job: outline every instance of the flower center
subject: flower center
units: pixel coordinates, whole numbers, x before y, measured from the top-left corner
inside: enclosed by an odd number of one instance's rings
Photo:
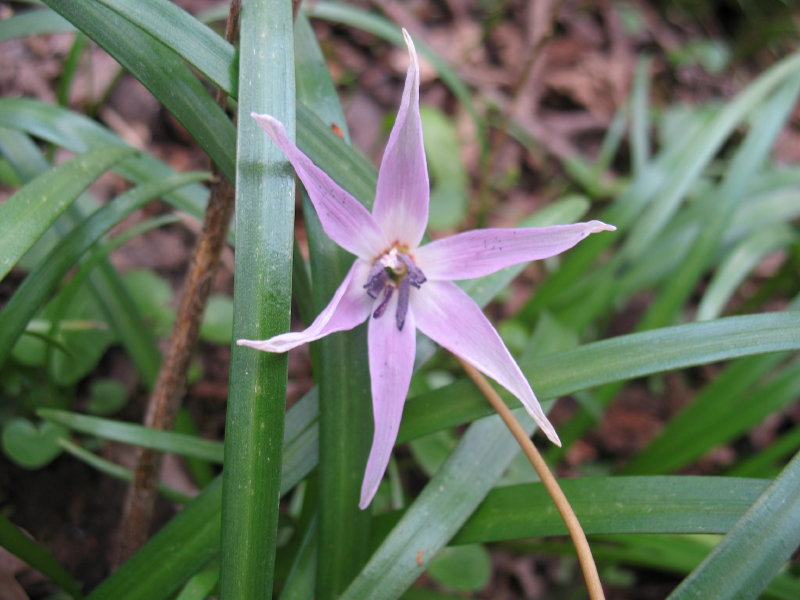
[[[374,264],[368,280],[364,287],[371,298],[376,299],[382,294],[382,298],[373,313],[373,318],[380,318],[384,313],[396,288],[398,292],[398,300],[395,317],[398,330],[402,330],[408,309],[410,290],[411,286],[418,288],[426,281],[426,277],[409,256],[401,250],[394,247],[378,259]]]

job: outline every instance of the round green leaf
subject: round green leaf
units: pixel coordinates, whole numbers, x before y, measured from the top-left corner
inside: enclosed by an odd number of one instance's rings
[[[225,345],[231,344],[232,340],[233,308],[233,303],[230,297],[222,295],[212,295],[208,301],[202,323],[200,329],[200,337],[205,340],[214,343]]]
[[[128,396],[127,390],[123,384],[118,381],[111,379],[98,379],[92,382],[89,392],[90,396],[87,409],[91,414],[102,416],[113,414],[122,408],[126,403]]]
[[[62,451],[57,439],[67,436],[67,431],[63,426],[50,422],[41,423],[38,427],[25,418],[13,418],[6,423],[2,435],[2,445],[7,456],[13,461],[21,466],[32,469],[38,468],[46,465],[59,455]]]
[[[444,585],[457,590],[476,591],[487,585],[490,575],[490,560],[488,551],[481,545],[470,545],[466,546],[446,547],[432,560],[427,570],[428,575],[435,580]]]

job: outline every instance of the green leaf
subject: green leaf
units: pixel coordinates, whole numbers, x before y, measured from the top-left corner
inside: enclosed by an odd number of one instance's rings
[[[466,591],[478,591],[489,583],[491,565],[488,551],[482,545],[466,545],[468,546],[448,547],[443,549],[431,562],[427,570],[427,574],[436,581],[452,589]]]
[[[0,313],[3,317],[0,321],[0,365],[5,359],[8,351],[22,332],[28,322],[43,304],[47,296],[61,278],[86,250],[122,219],[152,199],[190,182],[198,181],[206,175],[196,173],[187,173],[153,181],[131,189],[97,211],[61,240],[33,272],[26,278]],[[123,293],[114,293],[115,298],[128,297]]]
[[[39,468],[48,464],[58,456],[62,451],[57,439],[66,435],[66,430],[60,425],[49,422],[45,422],[37,426],[25,418],[17,417],[8,421],[3,428],[2,437],[3,450],[9,458],[21,466],[31,469]]]
[[[726,533],[766,488],[769,482],[762,479],[745,479],[726,477],[661,476],[649,477],[615,477],[589,477],[561,480],[560,484],[576,513],[584,531],[589,534],[658,532],[663,533]],[[564,523],[541,483],[502,487],[492,490],[480,506],[472,515],[452,541],[454,545],[561,535],[567,534]]]
[[[759,497],[749,510],[743,515],[722,541],[691,575],[669,596],[670,600],[698,599],[712,597],[719,600],[747,598],[757,598],[785,562],[789,559],[800,543],[800,453],[798,453],[781,474]]]
[[[194,138],[229,180],[234,180],[235,131],[230,121],[205,88],[171,49],[141,29],[132,25],[117,13],[100,4],[98,0],[87,0],[78,5],[70,0],[44,0],[48,6],[66,18],[113,57],[142,83],[176,118]]]
[[[233,47],[221,36],[174,3],[155,0],[139,0],[133,3],[123,0],[95,0],[99,3],[109,8],[165,44],[182,58],[196,67],[215,85],[223,89],[232,96],[236,97],[236,70]],[[197,60],[200,55],[203,59]]]
[[[74,31],[75,29],[68,21],[53,11],[44,9],[45,10],[31,10],[0,20],[0,42],[12,39],[34,35]]]
[[[56,145],[78,153],[106,146],[116,146],[129,147],[118,136],[87,117],[61,107],[26,98],[0,98],[0,125],[16,131],[23,131]],[[150,180],[167,178],[176,174],[175,170],[148,153],[140,153],[116,165],[115,171],[127,179],[137,183],[143,183]],[[174,206],[198,218],[202,217],[208,191],[202,186],[195,184],[165,194],[165,200]],[[29,167],[31,163],[24,161],[19,167]],[[12,140],[13,150],[18,144],[18,140]]]
[[[221,443],[193,436],[149,428],[138,425],[64,411],[49,409],[40,409],[37,413],[40,417],[52,422],[79,432],[107,439],[162,451],[200,458],[221,464],[223,457],[223,448]]]
[[[0,513],[0,546],[19,558],[31,567],[37,570],[78,600],[83,597],[78,583],[62,565],[53,557],[51,553],[42,547],[24,533]]]
[[[344,593],[342,600],[387,600],[399,597],[424,571],[431,560],[447,543],[477,507],[519,450],[518,446],[497,416],[490,416],[471,425],[455,450],[425,487],[372,556],[366,566]],[[518,419],[524,418],[522,425],[529,432],[533,430],[533,421],[528,417],[523,417],[524,409],[520,408],[513,411]]]
[[[421,107],[420,112],[422,120],[426,155],[432,182],[429,218],[429,228],[434,229],[451,229],[459,225],[466,215],[467,203],[467,175],[457,150],[460,146],[454,126],[444,113],[432,107]]]
[[[25,252],[32,246],[78,196],[86,188],[111,166],[134,153],[134,149],[106,147],[89,151],[55,167],[29,183],[0,205],[0,280],[4,277]]]
[[[58,441],[60,446],[66,452],[102,473],[106,474],[121,480],[129,482],[133,480],[133,471],[110,461],[104,459],[89,451],[83,447],[62,437]],[[193,498],[182,492],[159,483],[156,488],[165,498],[173,502],[182,504],[186,504]]]
[[[797,239],[795,232],[786,224],[781,224],[776,226],[759,230],[744,240],[735,248],[731,252],[720,265],[709,284],[698,307],[696,319],[700,321],[716,318],[721,315],[727,302],[732,296],[739,285],[750,276],[752,271],[767,255],[787,246]]]
[[[89,398],[87,406],[87,410],[91,413],[98,416],[104,416],[118,412],[125,404],[128,398],[128,392],[125,386],[117,380],[111,379],[97,379],[91,382],[89,393]]]
[[[372,418],[365,326],[314,342],[311,347],[313,371],[320,399],[320,421],[319,493],[326,501],[320,505],[316,551],[326,559],[316,561],[316,595],[321,600],[335,597],[350,582],[366,561],[370,513],[358,508],[363,471],[371,442]],[[347,138],[346,122],[324,58],[306,16],[299,16],[295,24],[296,75],[299,101],[315,113],[314,122],[325,129],[325,136],[332,136],[331,124],[336,124]],[[328,303],[352,264],[354,257],[337,246],[324,232],[308,195],[303,193],[303,212],[308,238],[312,283],[310,298],[314,314],[318,314]],[[371,203],[374,192],[375,173],[371,166],[365,163],[359,194],[361,202]],[[303,112],[299,111],[298,138],[302,135]],[[329,173],[333,176],[354,179],[349,172]],[[350,434],[340,435],[346,429]]]
[[[236,166],[236,209],[237,255],[234,284],[234,339],[264,339],[289,330],[295,193],[294,176],[284,155],[248,115],[253,112],[271,114],[281,121],[293,137],[295,118],[292,6],[283,0],[253,0],[243,3],[240,24],[240,56]],[[220,594],[228,600],[262,600],[271,597],[275,559],[287,372],[287,356],[271,354],[236,345],[232,350],[225,442],[225,459],[222,513]]]
[[[584,345],[577,349],[543,357],[520,361],[520,366],[540,398],[553,398],[607,383],[629,379],[649,374],[715,362],[740,356],[800,348],[800,322],[794,314],[768,313],[759,315],[730,317],[707,322],[689,324],[622,336]],[[464,380],[434,391],[408,399],[404,411],[404,418],[397,441],[407,441],[433,431],[460,424],[491,413],[481,395]]]
[[[162,336],[168,334],[175,319],[175,310],[172,306],[173,294],[172,288],[168,281],[150,269],[142,268],[129,270],[123,274],[122,279],[129,292],[132,299],[137,305],[157,336]]]
[[[232,297],[222,295],[211,295],[208,300],[202,322],[200,328],[200,338],[209,342],[224,345],[229,345],[232,341],[233,307]]]

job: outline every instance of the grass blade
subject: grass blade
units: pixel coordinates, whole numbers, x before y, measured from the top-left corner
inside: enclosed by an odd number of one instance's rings
[[[46,550],[26,535],[4,516],[0,513],[0,546],[26,563],[47,577],[75,598],[81,598],[82,594],[78,583],[62,565]]]
[[[99,148],[77,156],[41,175],[20,189],[0,206],[0,281],[21,257],[44,233],[79,195],[104,172],[116,163],[134,153],[132,148]]]
[[[229,180],[234,180],[235,132],[230,121],[208,92],[174,52],[153,37],[131,24],[115,12],[93,0],[76,3],[69,0],[44,0],[48,6],[66,18],[131,72],[183,125]]]
[[[694,323],[622,336],[584,345],[577,349],[544,357],[520,361],[520,366],[540,398],[552,398],[600,385],[655,373],[715,362],[740,356],[800,348],[800,321],[794,313],[766,313],[758,315],[731,317],[700,323]],[[490,413],[482,397],[463,380],[434,391],[411,398],[406,405],[397,441],[404,441],[485,416]]]
[[[221,443],[188,435],[153,429],[140,425],[52,409],[40,409],[37,413],[40,417],[63,425],[72,430],[104,439],[150,448],[160,451],[199,458],[217,463],[223,463],[223,447]]]
[[[238,251],[236,256],[234,300],[234,338],[264,339],[289,329],[291,290],[294,203],[294,177],[284,156],[249,116],[250,112],[269,113],[282,121],[291,135],[294,129],[294,71],[291,3],[280,0],[245,0],[241,13],[239,107],[236,182],[236,226]],[[221,552],[221,597],[225,600],[259,600],[271,597],[276,544],[287,367],[286,355],[273,355],[234,345],[232,355],[226,430]]]
[[[726,533],[770,484],[767,480],[723,477],[662,476],[648,477],[614,477],[566,479],[561,484],[587,534],[616,533]],[[566,534],[564,524],[540,483],[503,487],[492,491],[450,543],[465,544]]]
[[[757,598],[780,568],[800,544],[800,453],[798,453],[781,474],[758,499],[712,552],[669,597],[670,600],[683,600],[699,598],[732,599]]]
[[[100,209],[61,240],[17,290],[0,314],[2,318],[0,325],[0,364],[4,361],[8,352],[24,329],[27,323],[44,303],[59,281],[87,249],[124,218],[148,202],[178,187],[207,178],[205,173],[189,173],[160,180],[155,180],[132,189]]]

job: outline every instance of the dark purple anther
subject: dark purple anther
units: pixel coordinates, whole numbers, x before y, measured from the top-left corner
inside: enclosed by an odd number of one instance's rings
[[[403,261],[407,269],[407,273],[406,278],[410,284],[419,289],[422,283],[426,282],[426,278],[424,274],[406,254],[399,254],[399,258]]]
[[[369,279],[364,287],[367,291],[368,295],[374,299],[376,299],[384,288],[388,280],[388,275],[386,270],[380,262],[376,262],[371,271]]]
[[[388,305],[390,299],[394,290],[394,286],[390,285],[386,285],[384,292],[384,295],[380,303],[373,313],[373,317],[377,318],[381,317],[384,313]]]
[[[409,303],[410,286],[413,282],[407,277],[402,280],[398,285],[398,302],[396,310],[396,322],[398,330],[402,330],[404,325]]]

